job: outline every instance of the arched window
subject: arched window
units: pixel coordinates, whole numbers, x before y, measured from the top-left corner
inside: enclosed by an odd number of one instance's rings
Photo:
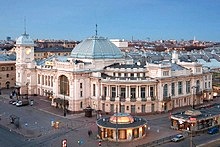
[[[63,75],[62,74],[59,78],[59,93],[65,95],[69,96],[69,82],[67,77]]]
[[[168,85],[166,83],[163,88],[163,96],[166,97],[168,96]]]

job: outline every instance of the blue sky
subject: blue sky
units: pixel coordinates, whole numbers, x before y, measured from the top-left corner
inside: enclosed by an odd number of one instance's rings
[[[178,40],[182,39],[187,40],[193,39],[194,35],[198,40],[215,41],[220,41],[220,0],[2,0],[0,8],[0,40],[4,39],[8,36],[10,36],[14,39],[20,36],[24,31],[24,19],[26,16],[26,25],[27,31],[33,39],[57,39],[80,40],[84,39],[95,34],[95,24],[98,24],[98,35],[105,37],[125,39],[131,40],[132,35],[134,39],[146,40],[150,37],[150,40],[169,39],[174,39]]]

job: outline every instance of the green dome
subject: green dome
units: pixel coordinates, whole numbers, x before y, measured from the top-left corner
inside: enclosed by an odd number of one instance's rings
[[[103,37],[100,37],[94,36],[92,37],[87,39],[83,41],[74,48],[71,53],[71,57],[77,58],[81,58],[98,59],[104,59],[108,58],[109,59],[122,58],[123,56],[123,55],[120,49],[117,47],[111,42],[107,39]]]

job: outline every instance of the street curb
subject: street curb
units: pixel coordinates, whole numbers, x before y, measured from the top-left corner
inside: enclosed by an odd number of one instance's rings
[[[37,134],[30,135],[26,134],[23,133],[18,130],[25,129],[23,128],[19,128],[16,130],[12,128],[6,126],[0,123],[0,126],[5,129],[6,129],[11,132],[13,131],[13,132],[22,136],[29,139],[33,139],[41,136],[42,134],[41,133]],[[23,130],[26,131],[28,130]]]
[[[217,141],[220,141],[220,137],[219,139],[216,139],[209,142],[198,145],[197,147],[203,147],[208,146],[208,145]]]

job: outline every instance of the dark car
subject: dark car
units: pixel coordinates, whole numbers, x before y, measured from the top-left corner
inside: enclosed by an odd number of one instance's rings
[[[208,134],[214,134],[219,132],[219,128],[218,127],[214,127],[209,129],[208,130]]]
[[[10,99],[9,104],[13,104],[13,103],[18,101],[15,100],[11,100]]]
[[[177,135],[171,139],[172,142],[176,142],[180,141],[184,139],[184,136],[180,134]]]

